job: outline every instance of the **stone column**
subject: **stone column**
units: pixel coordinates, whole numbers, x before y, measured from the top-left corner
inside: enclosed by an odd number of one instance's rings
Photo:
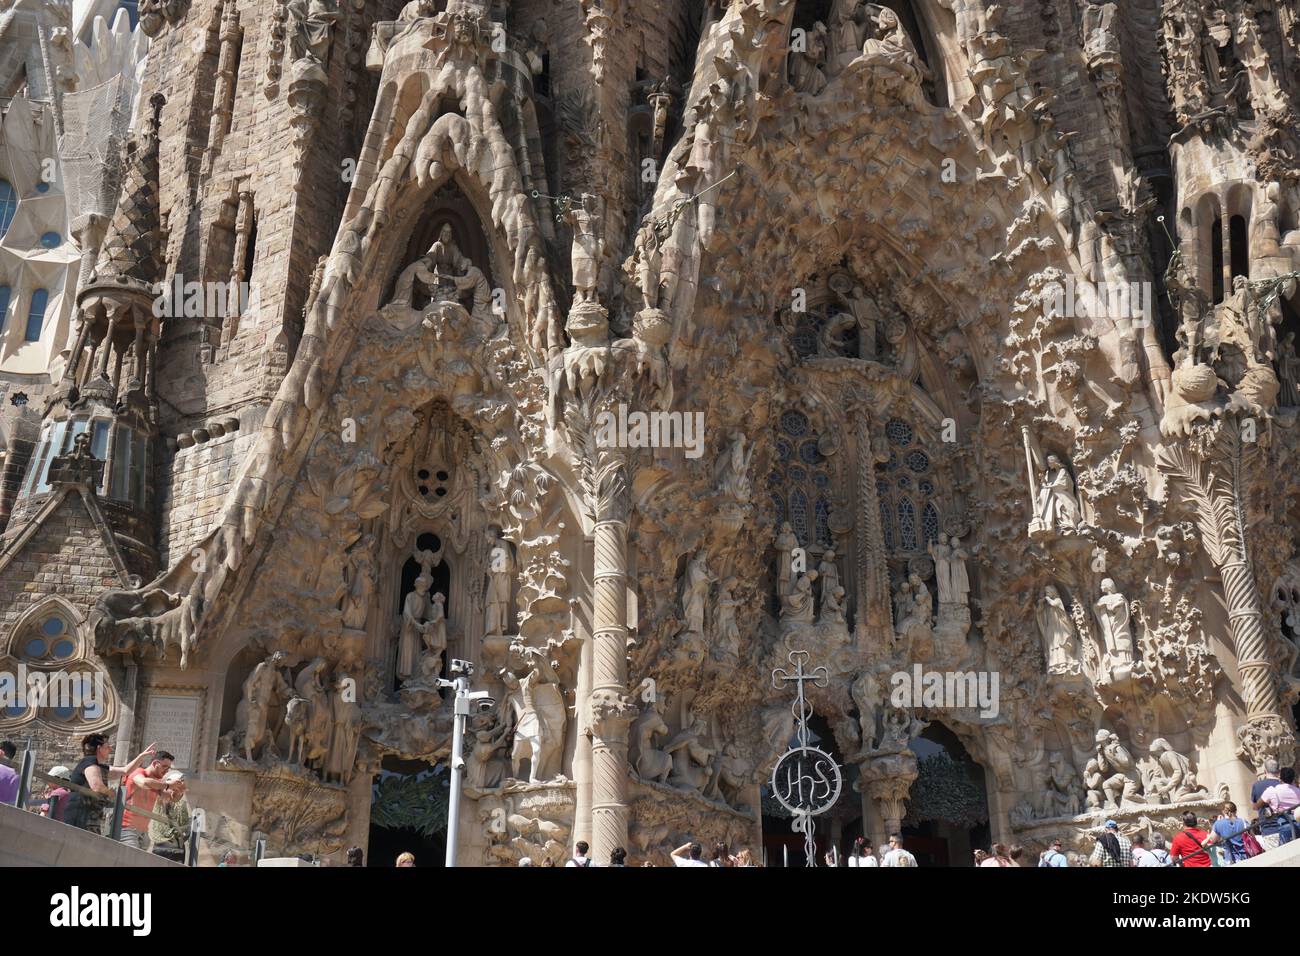
[[[589,699],[592,775],[592,853],[597,861],[607,861],[612,848],[628,846],[627,782],[628,778],[628,728],[636,710],[627,690],[626,656],[627,650],[626,600],[628,487],[627,464],[622,450],[611,449],[600,452],[596,477],[596,520],[593,545],[594,567],[594,602],[592,656],[592,691]]]
[[[1269,657],[1260,594],[1250,561],[1242,475],[1259,448],[1242,434],[1243,423],[1235,416],[1225,416],[1216,427],[1199,432],[1194,438],[1164,450],[1157,458],[1158,468],[1186,492],[1195,509],[1206,552],[1222,576],[1232,646],[1241,678],[1241,696],[1246,708],[1247,723],[1238,730],[1238,756],[1252,764],[1258,773],[1267,757],[1277,757],[1283,765],[1293,762],[1296,741],[1282,713],[1281,697],[1274,666]]]
[[[590,628],[590,605],[583,604],[574,618],[575,631],[582,639],[576,698],[578,707],[576,740],[572,766],[576,789],[575,800],[575,818],[573,830],[573,842],[583,841],[592,844],[592,736],[590,710],[594,660],[594,638]],[[583,550],[584,565],[581,576],[584,580],[591,580],[590,556],[593,550],[593,540],[587,538]]]
[[[904,752],[881,755],[870,759],[862,765],[860,784],[866,794],[874,801],[883,823],[885,841],[891,835],[899,833],[906,810],[905,803],[912,784],[918,776],[917,760],[914,754],[909,750]]]
[[[129,763],[148,742],[143,740],[137,745],[135,741],[135,716],[139,707],[139,667],[135,660],[129,659],[125,662],[123,687],[120,697],[121,714],[116,730],[116,743],[113,763],[119,766]]]

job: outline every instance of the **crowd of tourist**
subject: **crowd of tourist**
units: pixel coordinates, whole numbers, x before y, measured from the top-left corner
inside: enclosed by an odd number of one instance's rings
[[[75,827],[104,834],[116,794],[110,783],[118,779],[125,792],[125,806],[119,842],[176,861],[183,861],[190,829],[191,811],[186,794],[187,786],[185,774],[171,768],[175,757],[151,744],[125,766],[110,765],[111,744],[105,734],[91,733],[81,740],[82,759],[71,769],[61,764],[48,769],[39,795],[28,801],[27,809]],[[17,800],[20,778],[14,763],[18,749],[11,741],[0,741],[0,803],[13,804]]]

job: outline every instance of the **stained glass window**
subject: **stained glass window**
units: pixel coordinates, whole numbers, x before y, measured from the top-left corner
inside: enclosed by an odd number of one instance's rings
[[[885,423],[885,432],[890,448],[889,457],[877,475],[877,489],[880,500],[882,533],[886,549],[895,554],[913,554],[925,551],[930,543],[937,541],[941,533],[942,522],[938,504],[935,500],[936,487],[931,473],[933,464],[930,456],[921,446],[921,435],[915,427],[902,419],[894,418]]]
[[[779,434],[776,443],[776,461],[769,475],[776,526],[788,521],[803,547],[827,548],[832,546],[832,536],[829,528],[832,484],[827,462],[818,449],[818,437],[805,413],[792,409],[781,414],[778,421]]]

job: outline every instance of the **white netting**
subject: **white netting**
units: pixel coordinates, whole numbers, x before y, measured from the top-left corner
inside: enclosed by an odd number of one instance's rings
[[[88,214],[111,215],[116,205],[122,149],[129,128],[131,88],[130,81],[120,75],[92,89],[65,94],[62,100],[64,127],[59,146],[63,180],[70,222],[74,224]]]

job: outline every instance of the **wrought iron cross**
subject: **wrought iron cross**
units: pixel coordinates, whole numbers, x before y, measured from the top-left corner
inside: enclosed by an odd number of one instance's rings
[[[829,682],[829,674],[825,666],[819,666],[808,673],[803,667],[810,659],[809,651],[795,650],[789,653],[789,659],[794,668],[793,675],[780,666],[772,671],[772,685],[776,690],[792,683],[796,685],[796,698],[791,710],[796,722],[796,731],[799,748],[808,747],[808,734],[807,721],[813,711],[805,696],[805,684],[809,682],[818,687],[826,687]]]
[[[806,650],[790,651],[789,659],[794,669],[792,673],[783,668],[776,668],[772,673],[773,688],[779,689],[790,684],[795,684],[796,696],[791,711],[795,718],[797,744],[779,758],[773,770],[771,784],[773,795],[794,817],[794,831],[803,833],[807,865],[816,868],[815,828],[813,817],[830,809],[838,798],[842,785],[842,777],[838,766],[829,754],[809,744],[808,719],[813,711],[804,691],[809,682],[818,687],[826,687],[830,681],[827,667],[820,666],[810,671],[804,669],[810,657]]]

